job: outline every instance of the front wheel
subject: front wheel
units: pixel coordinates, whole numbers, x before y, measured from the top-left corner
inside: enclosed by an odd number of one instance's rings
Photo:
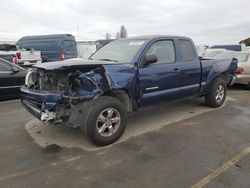
[[[126,127],[127,118],[127,114],[126,109],[122,103],[117,99],[112,97],[108,97],[104,96],[97,99],[87,110],[86,114],[84,114],[82,118],[81,125],[82,130],[90,141],[96,145],[102,146],[106,145],[111,144],[119,139],[123,133]]]
[[[214,108],[219,107],[224,103],[227,93],[227,88],[226,83],[223,79],[219,79],[219,78],[215,80],[212,86],[210,91],[205,95],[205,102],[207,106],[212,107]]]

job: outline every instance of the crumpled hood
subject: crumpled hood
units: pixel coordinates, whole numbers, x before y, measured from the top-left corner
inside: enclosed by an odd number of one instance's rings
[[[34,65],[33,67],[38,69],[37,72],[41,71],[45,73],[53,72],[61,76],[65,74],[65,78],[71,73],[76,72],[79,74],[79,78],[86,83],[82,85],[89,86],[95,86],[92,88],[85,88],[81,92],[85,92],[84,94],[79,94],[86,98],[86,94],[87,96],[92,97],[97,93],[95,92],[102,93],[111,89],[115,89],[117,90],[122,89],[126,91],[134,91],[134,84],[137,79],[136,75],[137,71],[137,67],[133,64],[129,63],[117,62],[102,61],[75,59],[70,59],[65,61],[57,62],[42,63]],[[130,96],[134,96],[134,92],[129,94]],[[85,84],[89,82],[91,84]],[[87,95],[86,92],[89,92]]]
[[[126,64],[128,63],[120,62],[115,62],[103,61],[89,60],[85,60],[78,58],[74,59],[70,59],[62,61],[51,62],[45,63],[40,63],[33,66],[34,68],[38,68],[47,70],[64,69],[70,68],[74,68],[78,67],[79,68],[87,66],[89,66],[94,65],[92,66],[101,65],[115,65],[122,64]]]

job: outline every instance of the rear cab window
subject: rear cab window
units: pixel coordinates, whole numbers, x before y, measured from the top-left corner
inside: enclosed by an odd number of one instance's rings
[[[182,61],[185,62],[191,61],[195,60],[195,54],[192,43],[188,40],[184,39],[180,39],[178,40],[179,42],[180,50]]]

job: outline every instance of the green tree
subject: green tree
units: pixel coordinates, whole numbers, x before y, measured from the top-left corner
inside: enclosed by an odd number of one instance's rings
[[[250,38],[248,38],[239,42],[241,44],[245,44],[246,46],[250,46]]]

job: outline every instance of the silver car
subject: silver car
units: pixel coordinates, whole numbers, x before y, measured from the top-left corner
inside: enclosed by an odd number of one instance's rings
[[[237,83],[246,85],[247,89],[250,89],[250,53],[249,51],[240,51],[242,52],[234,51],[226,51],[224,52],[219,54],[214,57],[214,59],[220,59],[237,58],[238,60],[238,73],[236,79],[234,83]]]

